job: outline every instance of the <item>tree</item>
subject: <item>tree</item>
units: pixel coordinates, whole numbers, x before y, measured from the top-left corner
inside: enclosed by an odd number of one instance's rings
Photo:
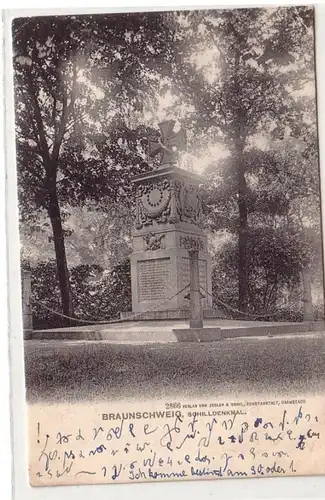
[[[265,151],[249,149],[243,156],[243,167],[247,173],[247,181],[248,193],[247,202],[249,229],[248,234],[248,250],[247,261],[250,274],[248,299],[251,313],[265,314],[276,307],[277,302],[286,291],[299,287],[302,282],[304,290],[304,319],[311,319],[313,315],[311,280],[322,275],[320,211],[319,200],[319,176],[317,156],[317,143],[309,123],[309,131],[300,138],[289,138],[285,140],[270,141]],[[235,234],[237,221],[236,214],[235,194],[231,184],[233,163],[231,158],[227,158],[219,166],[219,174],[208,186],[207,208],[211,227],[223,227]],[[238,248],[227,240],[220,253],[236,255]],[[222,259],[217,274],[222,272]],[[228,263],[226,272],[231,275]]]
[[[99,207],[97,203],[88,201],[80,206],[65,205],[63,210],[66,253],[70,268],[83,264],[88,265],[99,265],[105,269],[110,270],[128,257],[131,251],[131,229],[132,215],[128,206],[121,203],[115,203],[109,202],[104,206]],[[29,261],[31,267],[35,266],[41,261],[47,261],[55,259],[55,254],[53,246],[53,237],[48,217],[45,211],[39,210],[32,222],[25,222],[21,225],[20,236],[22,248],[22,258]]]
[[[239,308],[245,312],[248,304],[249,271],[247,254],[248,250],[248,199],[247,172],[244,168],[243,157],[249,149],[254,136],[262,131],[282,135],[288,126],[296,126],[299,122],[299,111],[293,92],[302,88],[313,79],[313,42],[312,38],[313,12],[311,8],[279,8],[275,9],[250,9],[215,11],[204,11],[187,14],[187,31],[181,39],[179,57],[175,56],[172,84],[193,109],[183,120],[195,128],[196,144],[200,142],[204,133],[210,142],[213,136],[216,143],[226,144],[233,163],[231,187],[236,197],[237,214],[238,258]]]
[[[160,15],[153,13],[147,16],[126,14],[121,15],[42,17],[27,19],[16,19],[13,24],[17,145],[20,207],[22,218],[31,218],[37,208],[45,208],[51,223],[62,303],[63,313],[72,317],[73,311],[61,208],[65,203],[78,204],[89,198],[97,200],[104,196],[109,196],[113,202],[124,195],[126,200],[130,182],[122,182],[125,178],[129,179],[133,172],[149,168],[144,158],[139,137],[147,131],[146,127],[138,126],[132,131],[125,123],[125,116],[129,115],[130,109],[138,110],[141,96],[146,101],[155,88],[155,79],[151,81],[150,90],[146,86],[146,73],[144,64],[164,50],[162,34],[163,25],[159,25]],[[159,27],[160,31],[151,42],[146,35]]]
[[[74,128],[85,108],[77,102],[85,99],[89,108],[91,99],[91,91],[82,80],[82,66],[88,55],[88,49],[76,35],[76,28],[87,28],[73,18],[67,23],[62,19],[54,24],[50,18],[37,18],[27,24],[25,20],[19,19],[13,24],[14,40],[15,86],[17,105],[17,150],[20,179],[20,189],[24,191],[24,199],[46,209],[51,223],[62,302],[63,313],[72,317],[73,313],[60,206],[57,187],[60,177],[59,165],[64,143],[73,136]],[[62,37],[62,30],[65,26],[69,30],[70,39]]]

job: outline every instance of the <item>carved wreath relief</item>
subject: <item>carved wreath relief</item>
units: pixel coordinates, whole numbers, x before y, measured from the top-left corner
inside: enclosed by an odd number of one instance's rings
[[[170,211],[169,201],[170,203],[170,182],[166,179],[155,182],[157,183],[149,183],[138,187],[137,196],[137,213],[136,228],[139,229],[144,226],[151,226],[154,219],[159,223],[167,222]]]
[[[149,183],[139,186],[137,192],[137,201],[136,228],[140,229],[144,227],[153,225],[153,221],[160,223],[169,223],[186,222],[201,227],[202,223],[202,205],[197,186],[186,185],[180,181],[172,179],[163,179],[153,183]]]

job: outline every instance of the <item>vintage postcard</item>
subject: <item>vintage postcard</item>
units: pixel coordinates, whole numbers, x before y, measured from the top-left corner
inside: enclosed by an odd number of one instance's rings
[[[12,19],[12,59],[15,115],[16,168],[21,252],[21,279],[30,485],[37,486],[125,483],[157,481],[315,475],[325,474],[325,349],[324,294],[316,90],[314,9],[310,6],[141,12],[16,17]]]

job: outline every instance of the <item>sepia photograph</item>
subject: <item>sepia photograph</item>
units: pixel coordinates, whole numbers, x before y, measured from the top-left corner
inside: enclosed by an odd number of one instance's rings
[[[143,438],[156,431],[162,418],[159,447],[164,449],[162,472],[155,470],[152,455],[144,459],[140,468],[113,464],[109,481],[122,481],[253,476],[324,473],[325,451],[320,442],[325,390],[325,341],[323,261],[317,115],[314,8],[308,6],[163,11],[17,17],[12,21],[12,56],[14,97],[26,402],[30,411],[29,424],[38,447],[32,458],[33,485],[108,481],[107,463],[100,462],[114,439],[121,439],[123,425],[129,429],[122,449],[129,454],[137,420],[144,421]],[[97,469],[76,469],[75,451],[66,449],[63,461],[58,447],[73,440],[85,441],[82,425],[98,407],[94,441],[103,431],[103,420],[109,425],[105,445],[98,441],[87,456],[97,462]],[[239,447],[248,433],[249,469],[234,463],[234,452],[224,453],[217,468],[207,450],[212,442],[221,447],[228,438],[240,463],[246,463]],[[51,432],[41,437],[45,415],[51,415],[56,432],[55,450],[45,451]],[[265,447],[257,464],[258,431],[263,429],[266,444],[277,450],[277,463]],[[75,425],[77,413],[81,423],[68,435],[53,420]],[[195,447],[195,468],[190,453],[178,455],[201,435]],[[140,439],[132,456],[156,445]],[[170,468],[173,450],[180,466],[191,464],[189,471]],[[302,454],[319,444],[321,449],[313,461]],[[238,426],[239,437],[230,434],[240,416],[249,415]],[[299,454],[297,461],[287,448],[290,444]],[[78,457],[85,460],[84,451],[78,449]],[[210,431],[203,439],[202,427]]]

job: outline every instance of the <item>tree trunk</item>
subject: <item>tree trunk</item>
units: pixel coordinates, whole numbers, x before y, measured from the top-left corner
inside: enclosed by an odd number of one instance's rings
[[[248,220],[246,194],[246,179],[240,163],[238,163],[238,197],[239,219],[239,226],[238,243],[239,247],[238,266],[239,294],[239,310],[245,312],[247,311],[248,301],[248,269],[247,248],[248,236],[247,232],[248,228]]]
[[[73,318],[73,310],[71,293],[67,263],[65,245],[60,210],[56,191],[55,189],[50,191],[49,198],[48,212],[52,226],[54,243],[58,276],[61,295],[62,307],[63,314]]]
[[[311,273],[309,268],[304,268],[301,273],[302,274],[303,294],[303,320],[306,321],[313,321],[313,306],[312,302],[311,283]]]
[[[237,173],[237,186],[238,202],[239,218],[238,241],[238,272],[239,294],[238,309],[243,312],[246,312],[248,307],[248,296],[249,292],[248,279],[248,261],[247,257],[248,227],[247,194],[247,187],[243,162],[243,153],[245,144],[246,132],[246,118],[244,108],[235,109],[235,118],[234,142]],[[234,55],[234,74],[235,80],[240,79],[240,53],[239,42]],[[236,38],[239,34],[235,32]]]
[[[238,117],[235,139],[235,152],[237,175],[237,184],[238,206],[239,215],[238,236],[238,276],[239,294],[238,309],[243,312],[247,312],[249,291],[248,280],[248,262],[247,253],[248,231],[247,188],[247,186],[243,162],[243,157],[244,141],[242,135],[242,125],[240,122],[240,117]]]

